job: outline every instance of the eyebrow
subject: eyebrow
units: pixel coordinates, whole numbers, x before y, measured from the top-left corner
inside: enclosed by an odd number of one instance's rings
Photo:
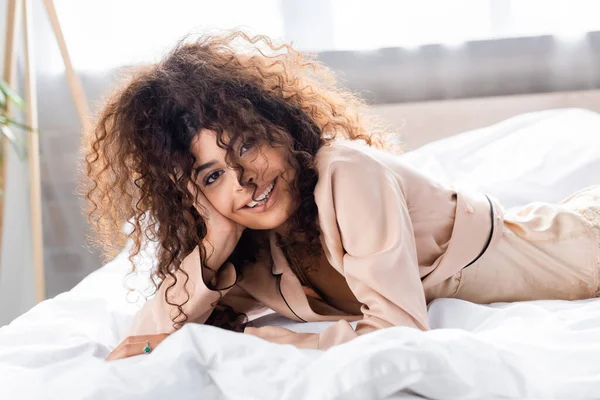
[[[206,169],[209,168],[215,164],[216,164],[216,161],[209,161],[209,162],[202,164],[196,168],[194,170],[196,174],[201,174],[199,173]]]

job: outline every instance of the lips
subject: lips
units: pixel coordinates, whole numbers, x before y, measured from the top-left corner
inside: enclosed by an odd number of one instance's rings
[[[268,199],[275,185],[274,183],[271,183],[257,198],[246,205],[246,206],[250,208],[253,208],[262,202],[266,202]]]
[[[263,192],[256,191],[255,193],[260,193],[259,196],[267,190],[269,186],[274,185],[270,192],[265,202],[264,200],[253,207],[247,207],[248,204],[255,200],[251,199],[240,208],[246,212],[257,213],[261,213],[266,211],[272,207],[277,200],[278,194],[278,177],[276,179],[265,185],[261,186],[260,190]]]
[[[241,208],[250,208],[252,207],[247,207],[247,205],[256,200],[254,198],[255,195],[259,197],[273,184],[274,186],[275,182],[276,184],[277,178],[273,180],[265,183],[254,191],[252,196],[248,199],[248,201],[243,204]],[[269,193],[269,197],[272,193],[274,189],[272,189],[270,195]]]

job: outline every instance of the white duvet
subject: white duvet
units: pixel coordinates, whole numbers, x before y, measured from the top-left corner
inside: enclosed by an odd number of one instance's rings
[[[521,398],[600,399],[600,300],[570,302],[545,301],[487,305],[478,305],[454,299],[438,299],[429,306],[430,333],[401,327],[374,332],[324,352],[273,344],[257,338],[200,325],[188,325],[168,338],[150,354],[109,363],[103,360],[118,343],[139,305],[127,301],[122,277],[128,269],[125,252],[84,280],[71,291],[44,302],[0,330],[0,399],[313,399],[348,399],[402,398],[468,399]],[[491,127],[459,135],[427,146],[404,157],[440,179],[473,186],[497,197],[509,207],[535,200],[556,201],[585,186],[600,183],[600,115],[584,110],[555,110],[521,116]],[[260,324],[279,324],[303,331],[320,331],[326,323],[297,324],[276,315],[261,318]],[[139,262],[149,268],[151,256]]]

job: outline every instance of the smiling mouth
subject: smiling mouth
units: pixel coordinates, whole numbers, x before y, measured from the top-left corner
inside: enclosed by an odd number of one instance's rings
[[[278,182],[278,176],[267,186],[263,189],[261,194],[257,197],[241,208],[249,212],[258,213],[264,212],[272,207],[277,200]]]
[[[251,201],[243,207],[246,208],[254,208],[261,205],[266,203],[270,197],[271,194],[275,186],[276,180],[274,180],[256,199]]]

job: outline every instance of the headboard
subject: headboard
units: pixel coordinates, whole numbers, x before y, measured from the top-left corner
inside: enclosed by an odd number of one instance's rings
[[[584,108],[600,112],[600,90],[591,90],[587,91],[558,92],[528,95],[503,96],[413,103],[387,104],[372,107],[371,111],[378,116],[394,131],[400,134],[406,151],[412,150],[430,142],[462,132],[494,124],[513,116],[524,113],[559,108]]]

